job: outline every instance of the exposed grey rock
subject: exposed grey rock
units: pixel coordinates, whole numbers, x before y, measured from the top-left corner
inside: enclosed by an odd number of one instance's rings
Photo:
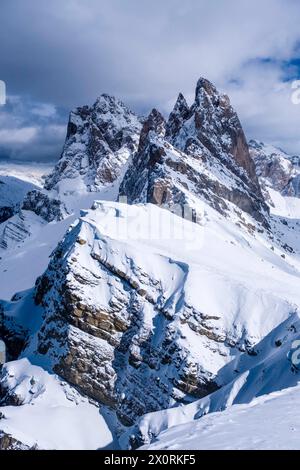
[[[31,447],[29,446],[16,439],[12,436],[2,431],[0,431],[0,450],[14,450],[12,451],[21,450],[37,450],[37,446]]]
[[[52,197],[48,194],[42,191],[37,190],[33,190],[28,193],[24,199],[22,206],[23,210],[31,211],[42,218],[47,222],[60,221],[64,219],[68,214],[67,210],[64,204],[61,200]]]
[[[39,228],[46,223],[44,220],[31,211],[20,210],[20,211],[2,224],[0,226],[0,248],[5,250],[13,248],[19,246]]]
[[[104,186],[111,184],[121,176],[123,167],[137,149],[141,124],[137,116],[130,111],[123,103],[111,96],[103,93],[97,100],[93,106],[85,106],[74,110],[70,115],[65,145],[61,157],[54,170],[46,179],[45,188],[49,190],[54,188],[65,179],[74,180],[75,187],[82,185],[89,191],[96,191]]]
[[[35,188],[33,184],[23,181],[11,176],[0,176],[0,224],[4,222],[10,218],[19,211],[23,200],[27,192]]]
[[[237,115],[231,106],[227,96],[219,94],[213,85],[206,80],[200,79],[197,84],[195,100],[190,109],[181,93],[167,123],[156,109],[152,111],[142,127],[139,149],[127,171],[120,187],[120,195],[126,195],[130,203],[149,202],[170,207],[177,205],[188,205],[193,197],[204,199],[222,214],[226,214],[230,209],[228,202],[240,209],[268,228],[268,208],[263,199],[255,170],[254,163],[249,154],[249,150],[243,130]]]
[[[123,424],[129,425],[146,412],[164,408],[175,402],[180,403],[188,402],[194,397],[201,397],[218,388],[212,373],[201,362],[201,355],[195,360],[187,347],[183,347],[180,342],[180,328],[185,322],[197,338],[210,338],[213,343],[223,342],[226,338],[210,329],[204,316],[183,303],[181,309],[175,314],[176,307],[162,290],[160,278],[153,278],[127,253],[118,252],[115,259],[111,254],[117,252],[108,248],[107,240],[99,235],[95,227],[82,221],[70,231],[54,253],[48,269],[37,283],[35,300],[45,309],[44,322],[38,334],[38,353],[50,357],[55,372],[90,397],[113,408]],[[185,266],[174,262],[174,275],[185,277]],[[147,320],[147,315],[151,315],[160,326],[155,333]]]
[[[249,141],[250,152],[256,166],[256,171],[263,188],[267,186],[275,190],[280,192],[283,196],[300,197],[300,156],[291,156],[282,150],[271,145],[263,144],[265,143],[254,140]]]
[[[0,302],[0,338],[5,341],[6,349],[6,357],[7,361],[17,359],[25,346],[28,338],[28,332],[21,326],[16,323],[12,318],[5,315],[3,306]]]

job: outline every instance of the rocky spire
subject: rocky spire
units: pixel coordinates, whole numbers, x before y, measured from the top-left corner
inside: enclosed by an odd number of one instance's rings
[[[202,95],[204,91],[205,93],[211,97],[218,95],[218,92],[215,86],[208,80],[202,77],[198,80],[196,87],[195,94],[195,102],[196,104],[200,104],[201,95]]]
[[[63,180],[75,180],[74,190],[81,186],[89,191],[96,191],[103,187],[114,183],[120,175],[127,160],[137,149],[141,127],[138,117],[133,113],[120,101],[114,97],[103,93],[96,101],[93,106],[85,106],[77,108],[70,113],[67,135],[62,155],[53,171],[46,179],[45,188],[49,190],[58,188]]]
[[[171,113],[168,120],[166,128],[166,138],[169,139],[176,135],[182,125],[184,121],[188,119],[190,115],[190,109],[187,103],[185,98],[182,93],[179,93],[177,100]]]
[[[166,123],[164,118],[158,110],[154,108],[150,113],[143,126],[140,137],[139,148],[139,152],[143,151],[147,143],[149,136],[150,132],[156,136],[162,138],[165,136],[166,128]]]
[[[247,141],[241,124],[236,112],[231,105],[228,96],[220,93],[212,83],[206,79],[200,78],[197,83],[195,93],[195,100],[184,120],[182,113],[181,123],[177,122],[177,126],[172,126],[173,132],[168,131],[168,136],[171,143],[176,147],[188,154],[195,154],[197,147],[201,155],[204,154],[211,163],[213,158],[225,165],[236,175],[246,181],[257,195],[261,196],[260,189],[255,170],[255,166],[249,152]],[[173,111],[170,116],[169,122],[174,122]]]
[[[268,209],[262,196],[253,161],[250,156],[248,145],[240,121],[227,96],[219,93],[214,85],[202,77],[197,83],[194,104],[189,108],[182,94],[180,93],[166,125],[161,114],[155,109],[151,112],[142,129],[138,151],[135,155],[120,187],[120,195],[127,195],[129,203],[148,202],[159,204],[166,204],[170,207],[175,204],[184,205],[191,195],[205,199],[215,208],[223,213],[230,211],[229,203],[250,214],[253,218],[267,226]]]

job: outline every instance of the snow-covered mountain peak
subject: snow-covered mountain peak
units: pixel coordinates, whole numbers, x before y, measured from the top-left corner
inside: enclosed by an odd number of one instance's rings
[[[294,387],[299,381],[299,366],[293,362],[294,343],[299,344],[300,212],[299,198],[286,197],[286,188],[296,185],[299,160],[260,142],[250,142],[251,153],[256,162],[258,180],[241,123],[227,96],[220,94],[213,84],[202,78],[197,83],[194,103],[189,107],[183,95],[179,95],[167,122],[156,108],[142,121],[116,98],[103,93],[93,105],[75,109],[70,115],[64,153],[42,189],[32,187],[18,200],[18,212],[0,225],[1,274],[0,327],[0,336],[6,341],[8,363],[0,371],[0,448],[90,448],[139,446],[150,443],[157,435],[161,446],[172,446],[173,435],[184,445],[192,445],[189,438],[182,440],[182,430],[201,432],[214,413],[239,404],[246,408],[250,401],[286,387]],[[270,212],[258,183],[277,202]],[[127,196],[129,204],[116,202],[118,193]],[[185,428],[167,429],[181,423]],[[241,416],[234,407],[232,416]],[[57,422],[63,423],[58,433]]]
[[[18,212],[22,204],[22,202],[27,192],[38,188],[33,184],[22,180],[13,176],[0,176],[0,224],[4,222]]]
[[[188,119],[190,115],[190,109],[185,98],[182,93],[179,93],[177,100],[167,122],[166,131],[166,138],[169,139],[178,132],[184,121]]]
[[[197,85],[196,100],[190,109],[181,93],[178,98],[166,125],[166,132],[163,118],[156,110],[151,113],[143,128],[139,148],[128,168],[120,188],[120,194],[128,197],[129,202],[149,202],[168,205],[170,209],[175,205],[188,206],[194,211],[197,200],[207,201],[222,214],[243,211],[267,227],[268,209],[263,200],[255,170],[255,166],[250,156],[247,142],[238,117],[226,97],[218,93],[213,84],[201,78]]]
[[[70,115],[66,140],[61,157],[54,170],[46,179],[45,186],[47,190],[56,189],[63,192],[67,182],[68,192],[70,192],[73,179],[73,192],[96,191],[113,183],[121,177],[124,166],[136,150],[138,145],[141,124],[137,116],[128,109],[122,102],[107,94],[102,94],[92,107],[86,106],[73,110]]]
[[[138,147],[139,152],[143,151],[149,142],[149,138],[156,138],[160,139],[164,138],[166,131],[166,123],[164,118],[158,110],[154,108],[144,122],[140,135],[139,148]]]
[[[197,102],[197,99],[202,92],[204,90],[207,94],[211,96],[219,94],[214,84],[207,79],[203,77],[200,77],[197,82],[196,86],[195,95],[195,99]]]

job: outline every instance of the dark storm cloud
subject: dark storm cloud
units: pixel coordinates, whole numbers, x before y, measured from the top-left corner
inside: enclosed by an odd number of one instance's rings
[[[38,155],[39,149],[44,158],[57,157],[58,146],[63,140],[62,133],[51,151],[51,126],[62,125],[61,119],[66,120],[67,110],[75,106],[93,102],[100,93],[105,92],[117,95],[137,111],[145,114],[153,105],[168,111],[178,92],[183,91],[191,100],[196,80],[201,75],[213,80],[218,87],[230,94],[251,137],[255,136],[289,144],[300,152],[298,133],[300,109],[292,104],[290,98],[290,84],[286,82],[287,64],[296,59],[299,36],[298,22],[300,7],[297,0],[185,0],[72,0],[1,0],[0,25],[0,78],[6,81],[8,94],[31,103],[29,107],[34,109],[35,103],[48,103],[65,111],[56,111],[56,116],[46,117],[42,124],[31,115],[29,127],[36,127],[38,131],[35,137],[28,132],[27,149]],[[16,121],[10,128],[13,141],[13,131],[25,132]],[[23,157],[19,144],[13,148],[14,157]],[[8,142],[8,135],[4,133],[2,139]],[[44,132],[44,149],[41,148]],[[22,121],[19,115],[15,120]]]

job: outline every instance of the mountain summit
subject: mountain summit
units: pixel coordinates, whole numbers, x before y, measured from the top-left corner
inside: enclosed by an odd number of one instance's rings
[[[266,227],[268,226],[268,209],[263,198],[255,171],[255,166],[249,152],[249,148],[241,125],[237,115],[231,105],[228,97],[219,93],[209,81],[202,78],[197,83],[194,103],[189,107],[183,95],[180,93],[167,122],[157,110],[153,110],[144,123],[141,133],[139,148],[128,168],[120,188],[120,194],[128,197],[129,203],[148,202],[170,206],[177,204],[186,205],[196,208],[197,200],[208,201],[210,205],[223,214],[229,214],[234,211],[241,210]]]
[[[173,431],[176,436],[175,445],[200,445],[191,435],[202,431],[209,420],[218,421],[215,411],[222,416],[219,429],[228,426],[235,435],[230,419],[247,420],[253,403],[258,417],[265,413],[277,420],[280,412],[272,414],[266,397],[262,399],[263,407],[256,406],[261,395],[279,393],[275,403],[284,403],[283,388],[295,387],[294,398],[299,392],[299,368],[293,348],[299,342],[300,214],[297,157],[289,157],[261,143],[251,142],[251,155],[240,121],[227,96],[220,94],[212,83],[202,77],[197,83],[194,102],[190,105],[180,93],[167,120],[155,107],[146,119],[141,120],[116,98],[103,94],[92,107],[78,108],[71,113],[63,153],[55,168],[47,178],[44,188],[21,186],[15,199],[7,202],[7,188],[19,187],[19,182],[9,179],[2,182],[2,205],[12,209],[3,211],[0,226],[1,273],[0,334],[6,344],[8,362],[0,371],[0,449],[70,449],[135,448],[143,445],[173,447]],[[243,417],[231,404],[240,404],[248,410]],[[127,197],[127,201],[117,201],[118,194]]]
[[[90,191],[96,191],[116,181],[120,176],[123,167],[137,148],[141,124],[137,116],[128,109],[122,102],[107,94],[102,94],[91,107],[85,106],[78,108],[71,112],[69,120],[65,145],[60,159],[54,170],[47,178],[45,184],[45,189],[49,190],[57,188],[64,192],[64,182],[73,183],[74,188]]]

